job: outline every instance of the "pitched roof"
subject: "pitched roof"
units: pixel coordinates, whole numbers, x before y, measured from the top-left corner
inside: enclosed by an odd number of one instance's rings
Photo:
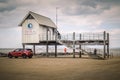
[[[29,13],[27,14],[19,25],[20,26],[22,26],[23,23],[29,15],[32,15],[38,24],[47,26],[55,28],[57,28],[57,27],[51,19],[47,17],[43,16],[33,12],[29,11]]]

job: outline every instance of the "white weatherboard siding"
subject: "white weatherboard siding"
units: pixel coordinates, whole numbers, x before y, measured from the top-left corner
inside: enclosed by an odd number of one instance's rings
[[[47,38],[46,39],[47,32],[47,27],[41,26],[33,19],[26,19],[23,24],[22,27],[22,42],[25,43],[39,43],[39,41],[41,41],[45,40],[46,42]],[[48,40],[55,40],[55,35],[53,31],[53,28],[50,28],[49,26],[48,30],[49,28],[48,33]],[[28,28],[28,24],[30,23],[34,26],[32,28]]]
[[[39,43],[39,24],[33,19],[26,19],[23,24],[22,27],[22,42],[25,43]],[[30,23],[34,26],[32,28],[28,28],[28,24]]]
[[[24,18],[22,21],[19,25],[20,26],[22,26],[22,43],[39,43],[41,41],[46,41],[47,39],[47,30],[48,32],[48,39],[49,41],[53,40],[51,41],[55,40],[55,31],[53,30],[55,30],[57,26],[53,23],[51,19],[41,15],[35,13],[30,11]]]
[[[46,36],[47,28],[43,26],[39,26],[39,34],[40,32],[39,37],[40,35],[39,40],[41,41],[46,40]]]
[[[52,40],[52,35],[51,32],[52,34],[52,29],[50,28],[49,27],[48,34],[48,40]]]
[[[39,32],[40,32],[39,37],[40,41],[47,40],[46,36],[47,34],[47,27],[41,26],[40,25]],[[55,35],[53,31],[53,28],[50,28],[49,26],[48,31],[48,40],[50,41],[51,40],[55,40]]]
[[[55,31],[54,33],[53,28],[49,28],[48,35],[49,33],[48,38],[48,40],[55,40]]]

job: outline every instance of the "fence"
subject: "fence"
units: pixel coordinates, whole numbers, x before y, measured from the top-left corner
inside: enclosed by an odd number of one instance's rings
[[[9,53],[9,52],[14,50],[16,48],[0,48],[0,53],[5,53],[5,54]]]
[[[104,36],[104,34],[102,33],[75,33],[75,40],[80,40],[81,37],[81,40],[103,40]],[[62,34],[61,35],[61,40],[73,40],[73,33],[66,33],[68,34],[64,33]]]

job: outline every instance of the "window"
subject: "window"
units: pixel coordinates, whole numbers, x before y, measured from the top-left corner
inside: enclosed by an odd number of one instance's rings
[[[53,30],[53,36],[55,32],[55,31],[54,27]]]

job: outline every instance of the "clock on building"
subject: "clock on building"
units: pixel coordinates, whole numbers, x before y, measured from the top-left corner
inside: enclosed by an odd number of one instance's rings
[[[30,22],[28,25],[28,28],[32,28],[33,26]]]

